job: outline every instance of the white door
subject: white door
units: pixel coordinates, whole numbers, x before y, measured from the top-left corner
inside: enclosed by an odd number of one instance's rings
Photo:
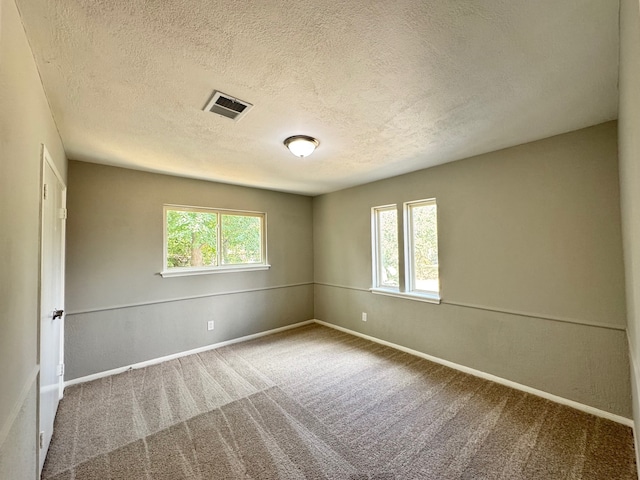
[[[39,466],[41,471],[44,463],[53,432],[53,425],[59,401],[62,397],[64,369],[63,365],[64,293],[64,261],[66,202],[66,188],[58,172],[45,147],[43,145],[43,174],[41,214],[42,220],[41,247],[41,288],[40,311],[40,347],[39,351],[40,367],[40,388],[39,421],[40,443]]]

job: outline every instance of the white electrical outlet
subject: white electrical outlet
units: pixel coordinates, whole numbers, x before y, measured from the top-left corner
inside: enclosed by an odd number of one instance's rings
[[[214,329],[214,322],[215,321],[211,320],[207,322],[207,330],[209,330],[209,331]]]
[[[365,322],[367,321],[367,314],[366,312],[362,312],[362,321]]]

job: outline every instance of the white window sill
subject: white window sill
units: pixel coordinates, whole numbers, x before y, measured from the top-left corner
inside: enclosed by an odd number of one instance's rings
[[[160,272],[160,275],[165,278],[170,277],[200,275],[224,273],[255,271],[267,270],[272,266],[268,264],[257,264],[255,265],[237,265],[206,268],[178,268]]]
[[[375,294],[383,295],[402,298],[417,301],[436,304],[440,304],[441,300],[439,295],[435,293],[419,292],[401,292],[397,290],[380,288],[371,288],[370,291]]]

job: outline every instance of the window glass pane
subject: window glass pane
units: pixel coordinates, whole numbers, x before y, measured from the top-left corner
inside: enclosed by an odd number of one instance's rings
[[[222,214],[222,263],[226,265],[231,264],[262,263],[262,241],[261,237],[262,225],[262,217],[255,216]]]
[[[398,247],[397,214],[397,210],[395,209],[378,210],[377,214],[378,234],[378,258],[379,262],[378,269],[378,278],[379,286],[395,287],[399,287],[398,256],[399,252]]]
[[[435,203],[429,204],[417,205],[410,205],[411,229],[412,236],[411,240],[413,263],[412,274],[413,272],[413,289],[418,290],[432,292],[439,292],[438,265],[437,224],[437,213]]]
[[[213,213],[173,210],[167,210],[167,268],[188,267],[217,266],[217,231],[218,215]]]

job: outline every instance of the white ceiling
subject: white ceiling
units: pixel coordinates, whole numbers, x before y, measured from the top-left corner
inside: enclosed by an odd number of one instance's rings
[[[405,0],[389,1],[283,0],[255,1],[225,0],[16,0],[69,158],[73,159],[312,195],[328,192],[597,124],[617,117],[618,0]],[[254,104],[253,109],[238,123],[202,110],[215,89]],[[300,160],[288,152],[281,142],[293,133],[316,136],[322,144],[312,156]]]

